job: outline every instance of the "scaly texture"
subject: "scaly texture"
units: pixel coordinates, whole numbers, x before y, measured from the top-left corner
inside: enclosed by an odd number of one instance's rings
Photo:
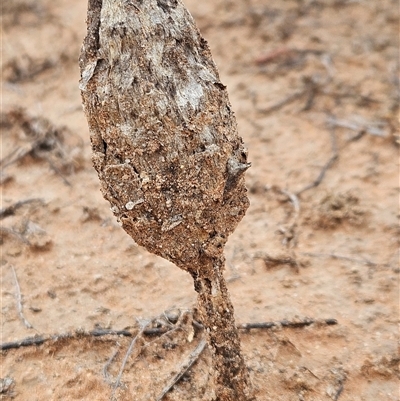
[[[246,151],[238,134],[235,118],[230,106],[226,90],[221,82],[206,41],[202,38],[190,14],[179,0],[89,0],[88,15],[88,31],[82,49],[80,60],[82,98],[90,129],[94,164],[99,176],[104,197],[111,203],[111,208],[124,229],[139,244],[151,252],[170,260],[193,276],[196,290],[199,294],[199,305],[216,361],[216,398],[222,400],[247,400],[247,374],[240,351],[239,339],[234,325],[233,310],[222,274],[224,262],[223,249],[227,239],[243,216],[248,206],[243,174],[248,167]]]

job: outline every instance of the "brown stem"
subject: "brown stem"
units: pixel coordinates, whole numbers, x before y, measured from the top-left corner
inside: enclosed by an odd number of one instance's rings
[[[256,399],[251,393],[249,375],[241,351],[240,341],[235,323],[233,306],[228,293],[225,280],[222,273],[224,264],[224,257],[219,259],[209,260],[205,268],[198,276],[194,275],[194,279],[195,289],[198,294],[198,308],[205,328],[207,333],[208,342],[211,348],[213,356],[213,363],[215,386],[215,401],[252,401]]]

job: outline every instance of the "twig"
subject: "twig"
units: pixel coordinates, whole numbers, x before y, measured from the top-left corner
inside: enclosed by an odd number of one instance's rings
[[[66,138],[71,136],[70,131],[65,127],[56,127],[48,120],[42,117],[31,117],[22,109],[11,109],[6,115],[6,120],[10,125],[19,127],[25,135],[25,143],[21,146],[17,146],[13,151],[0,160],[0,165],[3,169],[29,155],[33,157],[46,160],[50,166],[64,181],[68,186],[70,183],[65,177],[61,170],[70,171],[74,166],[74,157],[72,157],[72,146],[68,146],[64,143]],[[81,149],[83,144],[81,143],[74,148]]]
[[[205,348],[207,342],[203,339],[192,352],[189,357],[180,367],[178,372],[164,388],[160,394],[156,399],[156,401],[161,401],[168,392],[172,389],[174,385],[178,383],[179,381],[190,368],[197,360]]]
[[[307,98],[306,103],[301,110],[302,111],[307,111],[311,109],[314,103],[315,98],[316,96],[320,91],[321,83],[316,80],[315,78],[311,77],[304,77],[303,79],[306,86],[305,89],[305,93],[307,94]]]
[[[283,241],[283,245],[289,246],[291,243],[295,247],[297,243],[296,227],[297,227],[298,220],[300,213],[300,203],[298,198],[296,194],[290,192],[285,190],[280,190],[281,193],[288,197],[292,204],[294,211],[294,213],[289,221],[286,225],[286,227],[281,227],[280,230],[284,236]],[[297,267],[297,261],[296,265]]]
[[[15,269],[12,265],[10,265],[14,278],[16,290],[17,305],[18,313],[20,317],[26,328],[33,328],[33,327],[30,322],[26,319],[23,313],[22,301],[22,297],[18,280]]]
[[[91,331],[87,332],[78,330],[73,333],[65,333],[48,336],[40,336],[28,337],[22,340],[12,342],[8,342],[0,344],[0,351],[11,349],[15,349],[27,346],[40,345],[46,342],[51,341],[57,342],[66,339],[75,339],[85,337],[97,337],[109,335],[120,336],[132,337],[133,335],[130,331],[126,330],[115,330],[98,329]]]
[[[285,320],[279,321],[261,322],[238,324],[236,328],[240,330],[261,329],[270,329],[276,327],[295,328],[299,328],[309,326],[313,324],[328,325],[334,325],[339,324],[337,320],[332,318],[328,319],[315,319],[305,318],[304,320],[292,321]],[[204,328],[201,324],[195,321],[192,321],[200,328]]]
[[[110,400],[115,400],[115,393],[117,389],[120,385],[121,378],[127,362],[130,355],[131,355],[133,348],[135,345],[139,337],[140,338],[143,334],[145,329],[151,322],[152,321],[148,321],[143,324],[143,325],[137,334],[132,340],[129,347],[123,360],[117,377],[111,394]]]
[[[322,379],[316,375],[312,370],[305,366],[302,366],[302,370],[303,369],[307,371],[313,376],[317,379],[320,380]]]
[[[359,133],[364,133],[366,132],[374,136],[387,137],[388,134],[381,127],[385,127],[386,123],[381,121],[371,122],[368,121],[359,116],[354,116],[352,121],[350,120],[338,119],[330,115],[327,119],[327,123],[333,127],[337,127],[346,128],[355,131]]]
[[[21,201],[19,201],[11,205],[4,208],[0,209],[0,220],[10,216],[15,215],[18,209],[27,204],[34,203],[38,202],[36,203],[44,204],[44,200],[40,198],[31,198],[33,199],[28,199]]]
[[[264,65],[284,59],[288,59],[292,57],[297,53],[296,49],[291,49],[286,47],[282,47],[273,50],[258,57],[254,60],[255,64],[260,65]]]
[[[67,333],[48,336],[40,336],[28,337],[24,339],[0,344],[0,350],[3,351],[11,349],[17,349],[23,347],[36,345],[41,345],[49,341],[53,341],[55,342],[67,339],[76,339],[84,337],[97,337],[109,335],[114,336],[119,336],[132,337],[133,333],[127,330],[120,330],[98,329],[91,331],[84,331],[78,330],[72,333]],[[333,325],[338,323],[336,319],[327,319],[323,320],[313,319],[304,319],[306,320],[293,322],[285,320],[276,322],[248,323],[238,325],[237,328],[242,330],[257,329],[270,329],[274,327],[296,328],[308,326],[314,323],[320,324]],[[164,331],[160,330],[156,333],[153,328],[143,330],[143,335],[154,335],[158,334],[162,336],[168,332],[178,329],[175,327],[170,330]],[[204,328],[202,324],[194,320],[193,321],[193,325],[200,330]]]
[[[172,330],[172,329],[165,326],[162,327],[148,328],[144,330],[143,334],[146,335],[152,336],[157,335],[161,335],[166,333]]]
[[[131,332],[127,330],[120,330],[102,329],[97,329],[93,330],[88,332],[89,333],[84,333],[85,336],[93,336],[98,337],[108,335],[114,335],[130,337],[133,336],[132,332]]]
[[[281,190],[281,192],[289,198],[293,206],[295,212],[294,217],[295,221],[296,220],[300,212],[300,205],[298,197],[294,194],[290,192],[285,190]]]
[[[47,156],[43,158],[49,163],[50,168],[52,168],[54,172],[60,176],[64,183],[68,186],[72,186],[71,182],[70,182],[56,165],[51,161],[49,157],[48,158]]]
[[[347,380],[347,376],[345,372],[341,369],[334,369],[330,371],[335,375],[335,376],[337,388],[336,393],[331,396],[334,401],[338,401],[338,400],[344,389],[344,384]]]
[[[333,325],[339,324],[336,319],[324,319],[320,320],[316,319],[310,319],[306,318],[306,319],[298,321],[291,321],[285,320],[274,322],[267,322],[249,323],[237,325],[238,329],[246,330],[255,329],[270,329],[274,327],[295,328],[300,328],[312,325],[312,324]]]
[[[263,115],[268,114],[277,110],[281,108],[285,105],[291,103],[296,100],[304,96],[308,97],[307,98],[306,103],[300,111],[307,111],[311,109],[313,105],[315,97],[321,92],[321,88],[332,78],[329,77],[327,82],[321,82],[314,77],[305,76],[303,79],[303,83],[304,87],[300,90],[289,95],[281,100],[270,106],[265,109],[258,109],[257,111]]]
[[[26,145],[25,147],[18,146],[11,152],[3,158],[0,161],[0,165],[3,170],[10,165],[17,162],[22,159],[31,152],[32,152],[33,147],[31,146]]]
[[[257,111],[261,114],[266,115],[271,113],[281,108],[285,105],[291,103],[296,100],[300,98],[309,91],[306,87],[305,89],[302,90],[291,94],[265,109],[258,109]]]
[[[36,336],[34,337],[28,337],[22,340],[20,340],[12,342],[8,342],[0,344],[0,350],[3,351],[11,349],[17,349],[21,347],[23,347],[35,345],[40,345],[44,343],[49,340],[51,339],[49,338],[45,338],[40,336]]]
[[[272,63],[283,63],[287,65],[290,63],[292,65],[299,59],[303,58],[309,54],[312,54],[318,56],[323,55],[325,51],[314,49],[300,49],[284,47],[280,47],[273,50],[267,53],[263,54],[254,60],[255,64],[260,66]]]
[[[22,347],[28,346],[39,345],[49,341],[59,341],[65,339],[75,339],[83,337],[99,337],[108,335],[117,336],[132,337],[133,333],[128,330],[95,329],[91,331],[84,331],[78,330],[72,333],[67,333],[59,334],[48,336],[42,336],[28,337],[22,340],[12,342],[8,342],[0,344],[0,350],[16,349]],[[169,329],[165,327],[158,328],[148,328],[144,330],[143,334],[152,336],[157,335],[162,335],[174,329]]]
[[[360,94],[357,88],[353,86],[354,87],[347,87],[348,91],[338,91],[321,88],[319,92],[320,95],[323,96],[331,97],[335,99],[356,99],[359,104],[368,104],[373,103],[377,104],[381,103],[381,101],[370,96]],[[332,77],[332,74],[328,71],[329,76]]]
[[[339,157],[336,136],[334,130],[331,130],[331,139],[332,155],[325,165],[323,167],[320,172],[320,173],[315,181],[310,184],[309,184],[299,191],[295,193],[297,194],[295,195],[299,196],[306,191],[313,188],[318,186],[323,180],[327,171],[334,163],[338,158]]]
[[[109,375],[108,370],[109,367],[115,358],[118,353],[118,349],[116,350],[115,350],[111,357],[110,357],[105,365],[104,364],[103,371],[103,376],[105,380],[108,384],[111,384],[112,382]]]
[[[371,261],[367,259],[361,259],[353,258],[348,256],[335,254],[335,253],[326,254],[322,253],[318,253],[302,252],[301,254],[306,255],[304,256],[318,257],[322,257],[341,260],[349,261],[354,263],[366,265],[372,267],[380,267],[378,266],[386,267],[390,267],[390,263],[379,263]]]
[[[336,401],[337,401],[342,393],[344,388],[344,384],[342,383],[340,383],[339,387],[335,395],[334,396],[333,400]]]
[[[262,259],[264,262],[267,268],[282,265],[287,265],[291,267],[298,269],[298,263],[296,259],[290,256],[284,255],[280,255],[274,256],[263,252],[259,252],[254,255],[254,258]]]
[[[41,59],[35,59],[25,54],[23,58],[13,58],[3,67],[7,72],[5,76],[6,81],[13,84],[28,81],[35,77],[39,74],[49,69],[54,68],[57,64],[59,60]]]

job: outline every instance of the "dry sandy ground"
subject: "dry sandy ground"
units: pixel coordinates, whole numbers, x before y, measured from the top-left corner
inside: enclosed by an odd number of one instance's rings
[[[398,2],[389,0],[305,0],[299,1],[187,0],[187,4],[210,45],[237,116],[240,132],[248,146],[252,168],[246,173],[251,207],[226,247],[226,273],[239,324],[282,320],[337,319],[337,325],[318,323],[306,327],[241,330],[242,345],[258,400],[333,400],[346,401],[399,400],[398,302],[399,295],[398,241],[399,237],[398,100]],[[99,182],[90,161],[89,134],[79,98],[77,57],[85,31],[86,1],[4,0],[2,32],[2,98],[1,325],[2,344],[30,337],[70,333],[69,337],[56,336],[43,344],[2,350],[0,393],[1,399],[32,400],[111,400],[155,400],[203,338],[201,330],[191,322],[196,299],[190,276],[176,267],[136,246],[117,224],[99,190]],[[166,396],[164,400],[210,400],[212,396],[210,357],[207,348]],[[113,334],[97,337],[87,333],[94,329],[128,330],[135,335],[145,324],[147,333],[139,334],[117,384],[118,375],[132,338]],[[168,333],[148,334],[154,328]]]

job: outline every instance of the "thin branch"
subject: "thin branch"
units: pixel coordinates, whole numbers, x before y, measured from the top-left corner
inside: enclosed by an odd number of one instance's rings
[[[109,335],[120,336],[132,337],[133,335],[130,331],[126,330],[115,330],[97,329],[89,332],[78,330],[72,333],[65,333],[48,336],[40,336],[28,337],[22,340],[12,342],[8,342],[0,344],[0,350],[16,349],[21,347],[30,346],[36,345],[37,346],[49,341],[57,342],[66,339],[76,339],[84,337],[97,337]]]
[[[166,326],[164,326],[162,327],[148,328],[144,330],[143,334],[146,335],[153,336],[158,335],[162,335],[172,330],[172,329]]]
[[[46,156],[45,159],[49,164],[49,165],[53,170],[54,172],[60,176],[64,183],[68,186],[72,186],[71,182],[66,178],[64,174],[62,174],[61,170],[51,161],[49,157]]]
[[[23,313],[22,301],[22,297],[18,280],[15,269],[12,265],[10,265],[14,278],[16,290],[17,307],[19,315],[26,328],[33,328],[32,324],[26,319]]]
[[[116,379],[111,395],[110,400],[115,400],[115,393],[117,389],[120,385],[121,378],[127,362],[137,341],[143,334],[145,329],[151,322],[152,321],[148,321],[143,324],[143,325],[140,330],[137,334],[132,340],[124,358],[121,365],[120,370]]]
[[[293,206],[295,214],[294,215],[294,219],[296,220],[300,212],[300,203],[298,197],[294,194],[290,192],[285,190],[281,190],[281,192],[289,198]]]
[[[337,143],[336,136],[334,130],[331,130],[331,139],[332,155],[325,165],[322,168],[318,176],[315,181],[310,184],[306,185],[304,188],[297,192],[296,193],[297,196],[299,196],[306,191],[315,187],[319,186],[323,180],[327,171],[334,163],[338,158],[339,156]]]
[[[317,257],[321,257],[334,259],[343,260],[355,263],[360,264],[366,265],[372,267],[378,267],[380,266],[384,267],[388,267],[392,266],[388,263],[379,263],[371,261],[367,259],[359,259],[348,256],[343,255],[339,255],[334,253],[324,254],[326,253],[320,253],[302,252],[301,254],[305,255],[306,256]]]
[[[53,341],[55,342],[67,339],[77,339],[85,337],[99,337],[108,335],[113,336],[118,336],[133,337],[133,333],[127,330],[120,330],[99,329],[91,331],[84,331],[78,330],[72,333],[67,333],[48,336],[40,336],[28,337],[24,339],[0,344],[0,351],[19,348],[28,346],[41,345],[49,341]],[[305,319],[298,321],[288,321],[286,320],[274,322],[248,323],[236,325],[239,330],[260,329],[270,329],[275,327],[296,328],[308,326],[313,324],[332,325],[338,324],[337,319],[327,319],[323,320],[317,319]],[[179,328],[175,327],[170,330],[154,332],[153,329],[144,329],[142,333],[144,335],[164,335],[168,332],[174,331]],[[193,322],[193,326],[200,330],[204,328],[202,324],[194,320]],[[137,337],[140,332],[135,336]]]
[[[320,91],[321,83],[316,80],[316,79],[312,78],[304,77],[304,82],[306,86],[305,91],[306,95],[307,93],[307,98],[306,103],[301,110],[302,111],[310,111],[314,103],[315,98]]]
[[[111,357],[110,357],[105,365],[104,364],[103,371],[103,376],[105,380],[108,384],[112,384],[112,381],[108,372],[108,369],[113,361],[117,355],[119,351],[118,349],[116,350],[115,350]]]
[[[156,399],[156,401],[161,401],[164,397],[179,381],[190,368],[197,360],[207,345],[207,341],[203,339],[192,352],[189,356],[187,360],[182,364],[178,370],[178,372],[164,388],[160,394]]]
[[[91,331],[84,331],[78,330],[72,333],[67,333],[59,334],[48,336],[40,336],[28,337],[22,340],[13,341],[0,344],[0,350],[14,349],[27,346],[40,345],[46,342],[51,341],[59,341],[65,339],[76,339],[84,337],[99,337],[109,335],[113,336],[117,336],[132,337],[133,333],[128,330],[95,329]],[[151,336],[157,335],[161,335],[176,329],[174,328],[170,329],[163,327],[158,328],[148,328],[144,330],[143,334]]]
[[[67,185],[71,185],[62,172],[64,170],[69,171],[74,168],[74,158],[72,154],[74,149],[82,149],[82,143],[74,147],[64,143],[66,137],[71,137],[72,135],[66,127],[56,127],[48,120],[42,117],[31,117],[22,109],[12,109],[5,115],[11,125],[20,128],[25,135],[25,142],[22,146],[18,146],[10,153],[0,160],[0,167],[3,169],[17,162],[28,155],[42,160],[46,160],[50,166],[63,180]]]
[[[331,396],[334,401],[338,401],[338,400],[343,392],[344,388],[344,385],[347,379],[347,376],[345,372],[340,369],[341,370],[335,370],[331,372],[334,373],[336,380],[337,388],[336,393],[332,396]]]
[[[0,350],[3,351],[11,349],[17,349],[23,347],[31,346],[36,345],[40,345],[44,343],[49,340],[51,339],[40,336],[36,336],[34,337],[28,337],[22,340],[20,340],[12,342],[8,342],[0,344]]]
[[[281,265],[287,265],[294,268],[298,269],[298,263],[296,259],[291,256],[285,255],[287,254],[274,256],[263,252],[259,252],[254,255],[254,258],[261,259],[262,259],[264,263],[267,268],[270,268]]]
[[[340,383],[339,387],[334,397],[333,398],[334,401],[338,401],[338,400],[344,389],[344,384],[342,383]]]
[[[43,204],[45,203],[43,199],[39,198],[31,198],[33,199],[28,199],[14,203],[11,205],[4,208],[0,209],[0,220],[1,220],[7,217],[12,216],[16,214],[17,210],[26,205],[32,203],[38,203]]]
[[[240,330],[261,329],[271,329],[275,327],[294,328],[299,328],[309,326],[313,324],[324,325],[334,325],[339,324],[337,320],[332,318],[326,319],[316,319],[306,318],[302,320],[292,321],[284,320],[280,321],[260,322],[239,324],[235,327]],[[193,324],[195,322],[199,329],[204,327],[199,323],[193,320]]]
[[[275,62],[283,62],[286,64],[294,64],[295,60],[311,54],[318,56],[324,55],[324,51],[316,49],[301,49],[284,47],[280,47],[273,50],[267,53],[263,54],[254,60],[255,64],[260,66]]]
[[[278,110],[284,106],[291,103],[300,98],[307,93],[307,88],[289,95],[268,107],[264,109],[260,109],[256,110],[261,114],[266,115]]]
[[[388,133],[382,128],[387,126],[387,123],[380,121],[370,122],[359,116],[354,116],[352,120],[338,119],[330,115],[327,120],[328,124],[333,127],[337,127],[346,128],[356,132],[361,133],[366,132],[373,136],[386,137],[388,136]]]
[[[270,329],[275,327],[294,328],[300,328],[312,325],[312,324],[329,325],[335,325],[339,322],[335,319],[320,319],[322,320],[315,319],[311,319],[305,318],[307,319],[296,321],[291,321],[285,320],[274,322],[265,322],[249,323],[238,325],[238,329],[246,330],[255,329]]]
[[[122,336],[131,337],[133,336],[132,332],[131,332],[127,330],[121,330],[101,329],[96,329],[84,334],[86,335],[84,336],[93,336],[98,337],[108,335],[115,335]]]
[[[0,161],[0,166],[3,170],[10,165],[11,165],[17,162],[22,159],[30,153],[32,152],[32,147],[30,146],[26,146],[24,147],[18,146],[11,152],[3,158]]]
[[[297,243],[297,237],[296,228],[298,223],[298,219],[300,214],[300,202],[297,195],[286,190],[280,190],[280,192],[287,196],[293,206],[294,212],[289,221],[286,225],[286,227],[281,227],[280,231],[284,234],[283,245],[287,245],[287,246],[291,245],[295,247]]]

